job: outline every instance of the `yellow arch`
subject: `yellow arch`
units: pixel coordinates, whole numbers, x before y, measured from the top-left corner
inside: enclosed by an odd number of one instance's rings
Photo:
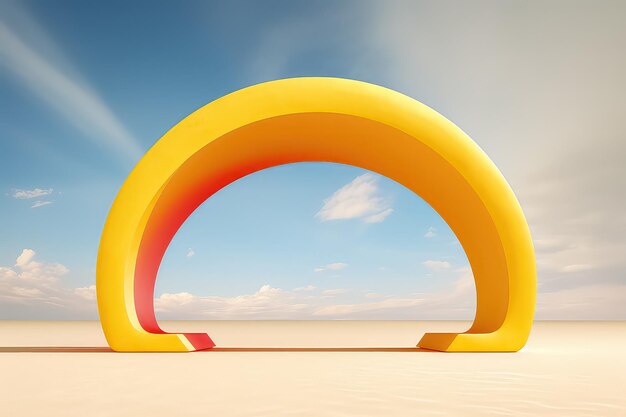
[[[110,346],[116,351],[189,351],[215,346],[207,334],[167,334],[158,327],[153,310],[154,283],[161,259],[171,239],[188,216],[213,193],[241,177],[269,167],[293,162],[316,161],[343,163],[374,171],[397,181],[418,194],[434,208],[451,227],[465,250],[475,278],[477,294],[477,310],[473,325],[467,332],[459,334],[426,333],[417,346],[444,351],[517,351],[525,344],[532,325],[536,287],[535,259],[529,230],[518,201],[498,169],[474,142],[452,123],[430,108],[402,94],[368,83],[336,78],[295,78],[263,83],[227,95],[199,109],[172,128],[147,152],[123,184],[107,218],[100,244],[97,267],[97,297],[102,326]]]

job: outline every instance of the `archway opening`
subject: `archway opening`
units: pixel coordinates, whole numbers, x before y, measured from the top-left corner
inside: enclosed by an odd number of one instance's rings
[[[168,332],[190,331],[208,333],[219,347],[239,346],[414,347],[422,332],[435,330],[461,333],[468,329],[475,314],[475,286],[467,258],[456,236],[438,213],[416,194],[394,181],[372,172],[347,165],[328,163],[297,163],[274,167],[251,174],[223,188],[202,204],[179,229],[165,253],[155,286],[155,310],[160,327]]]

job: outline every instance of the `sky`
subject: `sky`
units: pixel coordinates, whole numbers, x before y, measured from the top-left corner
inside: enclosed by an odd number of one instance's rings
[[[288,77],[327,76],[356,79],[389,87],[423,102],[456,123],[485,150],[511,184],[529,221],[537,256],[538,284],[537,319],[626,319],[626,141],[623,120],[626,65],[626,3],[617,1],[476,1],[386,1],[152,2],[0,1],[0,319],[97,319],[95,299],[95,264],[100,234],[108,211],[121,184],[140,158],[166,131],[197,108],[228,93],[256,83]],[[159,319],[472,319],[475,307],[474,285],[467,259],[454,234],[434,210],[416,195],[391,180],[357,168],[334,164],[306,163],[276,167],[248,176],[219,191],[199,208],[180,229],[167,250],[156,282],[155,305]]]

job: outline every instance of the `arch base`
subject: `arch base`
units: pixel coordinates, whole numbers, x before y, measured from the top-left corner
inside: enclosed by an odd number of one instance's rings
[[[134,330],[126,333],[125,337],[112,340],[108,340],[110,345],[111,349],[117,352],[187,352],[207,350],[216,346],[207,333],[152,333]]]
[[[515,352],[520,350],[524,344],[515,339],[506,335],[503,330],[487,333],[425,333],[417,345],[417,347],[432,350],[446,352]]]

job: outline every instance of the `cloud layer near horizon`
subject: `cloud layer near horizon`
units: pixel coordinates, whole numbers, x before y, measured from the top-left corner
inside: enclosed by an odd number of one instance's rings
[[[224,319],[339,319],[472,320],[475,309],[475,292],[472,274],[468,268],[462,266],[454,271],[457,277],[451,285],[440,288],[437,292],[406,294],[380,294],[342,288],[322,289],[312,285],[288,290],[265,284],[254,293],[235,296],[204,296],[185,292],[160,294],[155,300],[155,310],[159,319],[199,319],[203,320]],[[45,318],[96,318],[96,302],[95,285],[72,288],[63,283],[63,278],[69,271],[63,264],[35,261],[36,252],[31,249],[24,249],[13,266],[0,266],[0,313],[5,319],[40,315],[46,310]],[[598,284],[539,294],[536,318],[547,320],[611,319],[617,316],[626,316],[626,306],[623,302],[623,296],[626,286],[616,287]]]

